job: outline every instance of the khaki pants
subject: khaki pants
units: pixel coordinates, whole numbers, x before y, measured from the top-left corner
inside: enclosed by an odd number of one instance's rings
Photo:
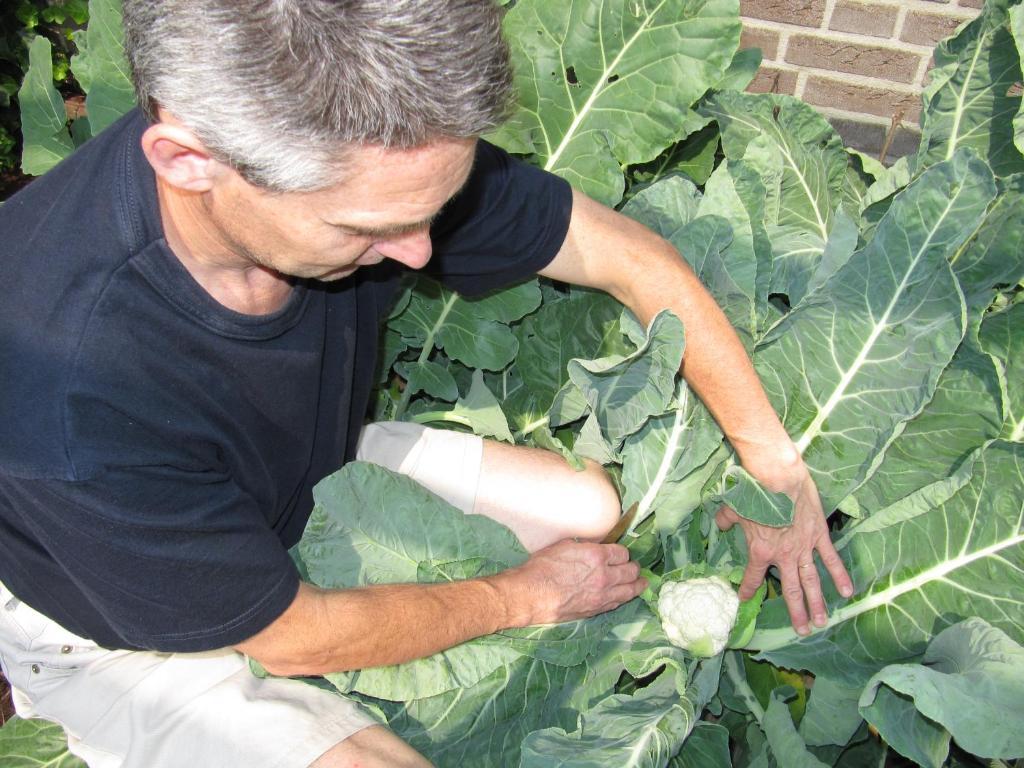
[[[0,583],[0,665],[10,683],[16,709],[22,717],[40,717],[60,723],[68,733],[70,749],[92,768],[215,768],[234,766],[249,768],[304,768],[333,746],[375,721],[350,699],[293,679],[259,679],[251,674],[245,657],[230,649],[188,654],[106,649],[73,634],[25,604]],[[473,511],[482,454],[482,441],[476,437],[400,423],[368,425],[359,443],[358,458],[408,474],[467,512]]]

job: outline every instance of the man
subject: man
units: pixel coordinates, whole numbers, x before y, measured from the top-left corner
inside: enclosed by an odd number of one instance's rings
[[[742,524],[751,555],[741,594],[751,595],[771,563],[777,565],[795,627],[826,621],[813,554],[816,550],[844,594],[851,584],[829,540],[816,490],[725,318],[672,248],[653,233],[475,138],[499,124],[509,101],[510,75],[497,12],[489,0],[308,1],[130,0],[124,4],[126,44],[143,115],[134,112],[0,208],[5,245],[0,274],[8,296],[0,311],[0,360],[6,379],[0,398],[0,653],[21,712],[61,721],[73,748],[93,766],[251,765],[256,766],[425,765],[423,758],[343,699],[297,681],[249,675],[246,655],[283,677],[362,668],[418,658],[500,628],[569,620],[608,610],[636,596],[645,586],[623,546],[597,544],[614,524],[619,501],[598,467],[577,475],[554,455],[394,424],[360,430],[371,386],[377,331],[402,268],[423,269],[468,295],[536,274],[609,291],[646,322],[666,306],[681,316],[689,334],[683,374],[715,415],[749,472],[798,501],[790,529],[763,529],[724,510],[719,525]],[[303,532],[314,482],[356,456],[404,471],[471,512],[491,515],[513,528],[533,554],[524,565],[492,577],[455,583],[328,591],[301,584],[286,551]],[[550,520],[550,509],[581,510],[573,519]]]

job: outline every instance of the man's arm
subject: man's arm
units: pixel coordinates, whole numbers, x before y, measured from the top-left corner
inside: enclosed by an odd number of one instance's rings
[[[376,586],[345,590],[324,590],[302,583],[291,606],[267,628],[235,648],[260,662],[271,673],[282,675],[310,675],[388,665],[424,657],[468,640],[506,628],[569,621],[601,613],[637,596],[646,586],[636,563],[630,562],[628,550],[622,546],[562,541],[536,552],[524,564],[491,577],[431,585],[405,584]]]
[[[808,608],[816,626],[825,625],[827,613],[812,555],[816,549],[841,594],[852,595],[852,583],[829,538],[818,492],[800,455],[771,406],[742,344],[722,311],[672,245],[646,227],[575,192],[570,227],[563,248],[542,274],[553,279],[605,290],[631,309],[645,325],[662,309],[671,309],[684,323],[687,340],[681,372],[722,428],[745,468],[772,491],[785,491],[796,503],[794,523],[786,528],[767,528],[747,521],[726,508],[719,513],[718,522],[723,529],[740,522],[748,542],[749,562],[740,590],[741,599],[752,596],[772,563],[779,567],[783,593],[795,629],[807,634]]]

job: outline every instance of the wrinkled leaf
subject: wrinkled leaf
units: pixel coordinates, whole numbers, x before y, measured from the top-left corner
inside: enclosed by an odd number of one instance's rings
[[[519,110],[497,136],[499,142],[512,151],[535,155],[545,168],[564,177],[592,197],[611,205],[621,199],[624,185],[621,166],[650,161],[676,140],[680,109],[691,105],[723,76],[738,46],[740,29],[735,0],[639,0],[627,3],[553,3],[546,0],[519,0],[506,17],[505,29],[512,45],[520,103]]]

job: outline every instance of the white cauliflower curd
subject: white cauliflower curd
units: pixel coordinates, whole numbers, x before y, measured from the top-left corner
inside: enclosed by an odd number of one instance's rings
[[[705,657],[715,656],[724,650],[736,619],[740,601],[732,586],[723,578],[716,576],[662,584],[657,605],[664,631],[673,644],[688,651],[696,656]]]

